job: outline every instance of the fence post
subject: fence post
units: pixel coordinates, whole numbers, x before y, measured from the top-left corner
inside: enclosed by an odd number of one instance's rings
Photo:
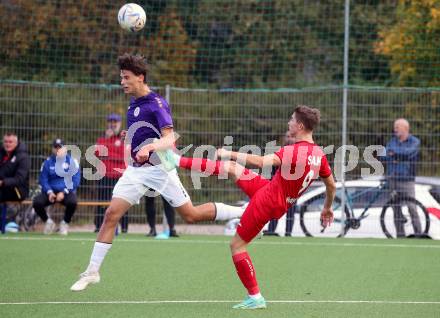
[[[163,218],[162,223],[163,229],[163,233],[169,233],[170,231],[167,220],[165,212],[165,210],[163,212]],[[165,87],[165,98],[168,104],[170,105],[171,92],[171,88],[169,84],[168,83]],[[163,205],[163,209],[165,209],[165,208]]]
[[[350,0],[345,0],[345,6],[344,13],[345,11],[344,22],[344,50],[343,73],[343,92],[342,115],[342,142],[341,175],[342,190],[341,195],[341,234],[344,235],[345,221],[346,223],[345,212],[346,199],[345,192],[345,168],[346,154],[347,132],[347,113],[348,91],[348,79],[349,45],[349,30]]]

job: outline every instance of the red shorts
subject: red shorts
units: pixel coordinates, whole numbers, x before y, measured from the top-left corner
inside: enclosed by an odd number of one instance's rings
[[[271,213],[274,208],[272,199],[276,194],[271,194],[267,186],[270,182],[270,181],[251,171],[246,169],[244,174],[249,176],[244,180],[239,180],[235,183],[250,197],[250,202],[242,216],[237,227],[237,232],[241,239],[247,242],[249,242],[260,233],[267,222],[274,218],[273,214]],[[252,178],[248,177],[252,174]]]
[[[243,192],[247,194],[249,198],[252,198],[257,191],[262,188],[266,185],[271,181],[264,178],[258,174],[248,169],[245,169],[242,178],[236,181],[237,186],[241,188]]]

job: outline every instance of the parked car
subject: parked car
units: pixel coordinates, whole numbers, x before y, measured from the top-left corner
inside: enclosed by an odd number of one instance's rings
[[[390,192],[381,188],[384,180],[378,179],[367,180],[360,179],[345,182],[345,186],[348,196],[349,203],[354,215],[354,219],[346,210],[344,214],[345,220],[349,219],[349,222],[343,220],[342,208],[335,208],[335,223],[323,232],[320,223],[320,215],[325,193],[325,186],[319,185],[310,189],[298,199],[292,236],[303,236],[336,237],[341,235],[347,237],[395,237],[395,229],[392,206],[384,212],[384,207],[390,200]],[[422,227],[430,237],[440,239],[440,178],[428,177],[416,177],[416,200],[424,206],[417,208]],[[411,219],[403,206],[402,208],[407,220],[405,224],[405,231],[408,236],[414,233]],[[285,216],[279,220],[276,232],[281,236],[285,236]],[[337,183],[336,205],[341,205],[338,201],[342,194],[342,183]],[[371,203],[363,218],[358,218],[364,210]]]

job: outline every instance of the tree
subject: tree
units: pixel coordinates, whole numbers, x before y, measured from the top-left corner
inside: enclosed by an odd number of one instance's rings
[[[440,28],[440,2],[437,0],[400,0],[397,7],[395,23],[391,25],[384,25],[382,29],[379,33],[380,40],[376,42],[375,48],[376,54],[381,54],[389,58],[390,67],[394,78],[394,84],[405,86],[433,87],[440,85],[440,52],[439,48]]]

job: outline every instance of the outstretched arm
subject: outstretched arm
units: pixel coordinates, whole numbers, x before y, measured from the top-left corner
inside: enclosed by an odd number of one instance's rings
[[[265,166],[281,166],[281,159],[277,155],[273,154],[262,156],[232,151],[227,150],[223,148],[217,149],[217,156],[220,158],[224,158],[237,161],[243,163],[247,165],[251,165],[256,167],[261,168]]]

